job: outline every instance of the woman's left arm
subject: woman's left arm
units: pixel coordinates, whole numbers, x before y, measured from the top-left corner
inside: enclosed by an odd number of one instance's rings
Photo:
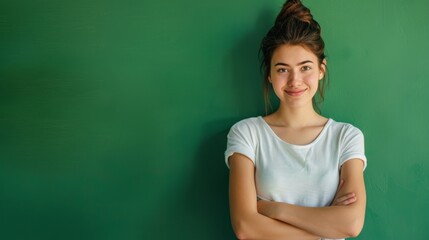
[[[261,201],[258,202],[258,212],[269,217],[282,221],[312,233],[316,235],[328,238],[340,238],[355,237],[359,234],[363,227],[365,214],[366,200],[366,194],[363,173],[363,169],[364,165],[362,160],[358,159],[351,159],[344,163],[341,169],[341,174],[340,179],[345,180],[336,195],[336,199],[340,196],[344,196],[350,193],[354,193],[355,197],[352,203],[348,204],[325,207],[306,207],[277,202]]]

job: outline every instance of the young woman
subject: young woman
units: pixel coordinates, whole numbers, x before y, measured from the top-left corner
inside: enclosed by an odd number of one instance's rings
[[[364,151],[364,139],[361,131],[350,124],[338,122],[320,115],[316,109],[316,93],[323,99],[326,69],[326,62],[320,26],[313,18],[309,10],[298,0],[287,0],[273,25],[262,41],[261,48],[266,102],[269,97],[269,90],[272,88],[280,103],[278,108],[273,114],[243,120],[235,124],[229,132],[227,148],[225,155],[227,164],[230,169],[230,207],[232,226],[238,239],[338,239],[357,236],[363,227],[366,201],[366,196],[363,173],[366,163]]]

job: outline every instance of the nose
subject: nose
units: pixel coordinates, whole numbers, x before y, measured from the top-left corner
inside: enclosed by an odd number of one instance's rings
[[[302,78],[300,74],[298,73],[300,72],[292,71],[289,75],[288,82],[288,86],[291,87],[296,87],[301,85],[302,83]]]

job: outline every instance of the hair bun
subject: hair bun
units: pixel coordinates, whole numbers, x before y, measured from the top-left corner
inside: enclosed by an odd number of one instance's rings
[[[282,9],[278,15],[275,22],[276,26],[278,24],[283,25],[286,21],[290,21],[292,19],[298,20],[298,21],[307,23],[311,25],[315,25],[319,29],[319,25],[313,20],[313,16],[308,8],[304,6],[300,0],[287,0],[283,6]]]
[[[286,0],[273,25],[262,40],[260,47],[261,64],[264,74],[264,97],[266,105],[266,109],[270,109],[270,92],[272,88],[272,85],[269,79],[271,72],[271,63],[273,55],[277,48],[282,45],[302,46],[313,53],[317,57],[319,66],[325,65],[324,61],[325,57],[324,51],[325,45],[321,35],[321,27],[313,17],[309,9],[303,5],[300,0]],[[318,87],[319,99],[313,98],[313,103],[316,108],[316,111],[321,112],[316,103],[322,102],[324,98],[324,90],[327,79],[319,82],[319,89]]]

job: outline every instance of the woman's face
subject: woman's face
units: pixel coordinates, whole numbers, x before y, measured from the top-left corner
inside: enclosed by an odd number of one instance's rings
[[[303,47],[298,45],[280,45],[274,52],[271,61],[271,66],[269,80],[272,84],[275,93],[280,100],[281,103],[291,107],[302,107],[312,103],[312,99],[317,91],[319,81],[323,78],[325,70],[325,64],[319,64],[317,56],[310,51]]]

